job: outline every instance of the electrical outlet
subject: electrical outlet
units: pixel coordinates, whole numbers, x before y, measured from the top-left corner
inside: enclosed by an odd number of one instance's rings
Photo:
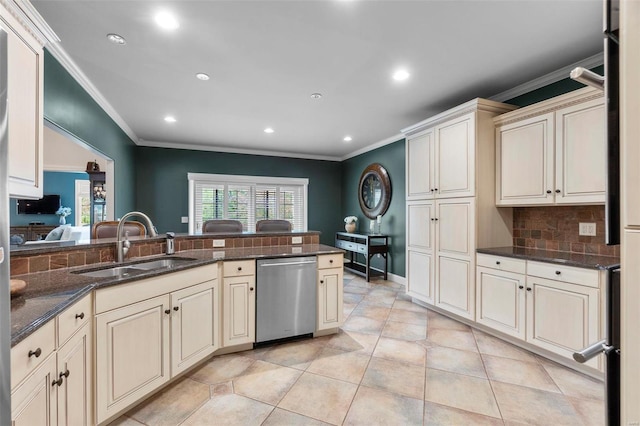
[[[297,237],[292,237],[292,244],[302,244],[302,237],[300,236],[295,236]]]
[[[302,253],[302,247],[292,247],[291,249],[292,254],[298,254]]]
[[[214,239],[213,242],[213,247],[216,248],[220,248],[225,247],[225,240],[223,239]]]
[[[596,236],[596,223],[579,223],[579,235],[582,236]]]
[[[189,219],[188,216],[182,216],[181,218],[181,222],[182,224],[186,224],[189,223]]]
[[[213,259],[224,259],[225,255],[225,252],[223,251],[214,251],[213,254]]]

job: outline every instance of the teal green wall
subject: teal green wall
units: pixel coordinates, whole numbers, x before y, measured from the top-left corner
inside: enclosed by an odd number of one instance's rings
[[[569,78],[566,78],[559,81],[519,96],[503,102],[521,107],[522,107],[546,100],[550,98],[564,94],[585,87],[584,84],[574,81]],[[604,66],[598,66],[590,70],[600,75],[604,75]]]
[[[116,187],[114,212],[117,217],[135,208],[135,177],[134,168],[135,144],[57,61],[50,53],[45,50],[44,67],[44,117],[61,128],[88,144],[114,161],[115,173],[114,182]]]
[[[344,229],[343,217],[352,215],[358,217],[358,232],[367,232],[369,228],[369,219],[365,217],[360,208],[358,200],[358,188],[360,176],[365,168],[372,163],[380,163],[387,171],[390,177],[392,189],[392,195],[389,208],[382,219],[382,233],[390,235],[389,272],[404,277],[405,273],[406,234],[405,229],[405,139],[393,143],[346,160],[342,162],[342,210],[340,228]],[[374,258],[373,267],[381,267],[381,261]]]
[[[188,224],[181,224],[181,216],[188,216],[188,187],[187,172],[198,173],[244,175],[308,178],[308,229],[321,231],[321,243],[333,245],[335,232],[342,228],[342,211],[340,207],[342,185],[341,176],[341,164],[336,162],[278,157],[160,148],[138,147],[136,151],[136,165],[137,173],[135,179],[138,194],[136,208],[148,214],[160,232],[188,232]]]
[[[73,213],[66,218],[66,224],[75,225],[75,180],[89,180],[88,173],[56,172],[48,172],[44,171],[43,192],[45,195],[54,194],[60,195],[60,201],[62,206],[71,207]],[[31,222],[37,221],[42,222],[47,225],[55,225],[59,223],[59,218],[55,215],[37,215],[17,214],[16,199],[10,198],[10,226],[28,225]]]

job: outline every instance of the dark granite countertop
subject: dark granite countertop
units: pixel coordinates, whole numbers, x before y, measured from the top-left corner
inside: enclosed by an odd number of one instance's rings
[[[297,246],[270,246],[250,248],[230,248],[181,251],[171,256],[196,259],[173,267],[147,271],[133,276],[100,278],[83,276],[73,272],[88,270],[105,269],[114,266],[111,262],[72,268],[66,268],[11,277],[27,281],[27,286],[23,293],[11,299],[11,344],[14,346],[71,305],[93,290],[119,284],[152,277],[213,263],[222,260],[240,260],[279,257],[309,256],[321,254],[343,253],[343,250],[319,244],[310,244]],[[149,260],[167,258],[166,254],[135,259],[122,265],[131,265]]]
[[[485,248],[477,249],[476,252],[486,254],[517,258],[528,260],[544,262],[591,269],[612,269],[620,265],[620,258],[613,256],[606,256],[547,250],[521,247],[507,246],[508,247]]]

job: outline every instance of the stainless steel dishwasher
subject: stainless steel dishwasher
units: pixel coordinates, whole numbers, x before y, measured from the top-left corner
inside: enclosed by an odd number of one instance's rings
[[[315,256],[257,260],[256,280],[256,343],[313,333],[316,326],[316,304],[317,300],[316,283],[317,268]]]

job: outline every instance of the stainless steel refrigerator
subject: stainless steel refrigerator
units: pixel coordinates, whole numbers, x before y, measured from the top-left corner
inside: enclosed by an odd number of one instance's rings
[[[0,425],[10,425],[11,418],[10,387],[10,286],[9,261],[9,211],[8,166],[8,143],[7,62],[7,33],[0,28]]]

